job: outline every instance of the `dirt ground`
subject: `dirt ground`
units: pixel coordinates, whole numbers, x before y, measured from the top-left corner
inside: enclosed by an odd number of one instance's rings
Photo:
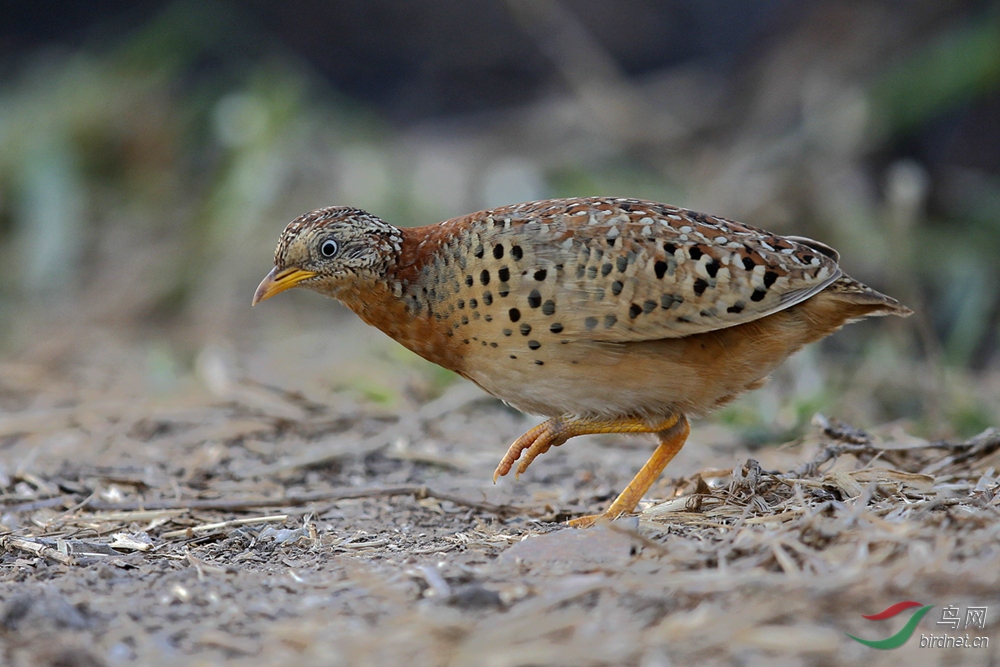
[[[891,424],[868,433],[823,417],[799,440],[750,449],[713,422],[696,422],[691,440],[634,516],[588,530],[566,529],[560,521],[604,508],[650,454],[650,440],[584,437],[539,458],[524,476],[492,485],[492,471],[509,442],[535,422],[460,381],[437,387],[434,378],[393,359],[329,349],[307,337],[245,355],[223,345],[199,352],[191,376],[175,370],[163,349],[111,342],[99,331],[0,364],[0,643],[3,665],[432,665],[504,667],[522,665],[678,665],[997,664],[1000,618],[1000,432],[990,430],[968,441],[926,442]],[[884,622],[863,619],[905,599],[933,606],[908,643],[895,650],[869,649],[846,635],[880,641],[901,629],[910,611]],[[989,648],[921,648],[920,635],[988,637]],[[987,607],[984,628],[965,625],[968,608]],[[328,379],[331,366],[350,370],[355,380],[342,386]],[[946,607],[959,609],[960,627],[940,624]]]

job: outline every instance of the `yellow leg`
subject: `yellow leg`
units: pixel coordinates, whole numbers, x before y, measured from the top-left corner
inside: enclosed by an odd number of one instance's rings
[[[632,512],[645,493],[683,446],[690,432],[689,424],[683,415],[674,415],[660,423],[652,425],[636,418],[625,418],[614,420],[587,420],[552,418],[533,428],[516,440],[510,447],[494,472],[494,483],[509,472],[516,461],[524,455],[517,469],[516,476],[524,472],[533,460],[554,446],[560,446],[569,439],[578,435],[608,433],[657,433],[661,442],[646,463],[604,514],[587,516],[571,520],[568,524],[579,527],[588,527],[600,519],[614,519],[623,514]]]
[[[654,452],[637,474],[603,514],[580,517],[566,522],[571,526],[584,528],[591,526],[600,519],[613,520],[624,514],[632,512],[645,493],[683,446],[690,432],[690,427],[685,417],[681,416],[666,428],[659,431],[660,443]]]
[[[552,447],[561,445],[571,438],[579,435],[613,433],[656,433],[665,431],[676,425],[684,417],[672,416],[660,423],[652,425],[647,422],[634,418],[625,418],[613,420],[592,420],[552,418],[533,428],[521,436],[511,445],[495,471],[493,479],[494,483],[509,472],[515,462],[524,454],[524,458],[518,466],[516,476],[522,474],[537,456],[546,452]]]

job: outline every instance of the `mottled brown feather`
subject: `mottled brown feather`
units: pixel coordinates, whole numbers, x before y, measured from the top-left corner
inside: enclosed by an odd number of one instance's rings
[[[318,278],[307,286],[339,299],[366,320],[421,356],[463,375],[515,407],[535,414],[607,419],[630,415],[655,420],[677,412],[700,415],[759,385],[775,367],[796,350],[835,331],[846,322],[870,315],[909,314],[899,303],[842,274],[836,251],[809,239],[778,236],[744,224],[649,201],[607,198],[584,198],[532,202],[483,211],[425,227],[398,230],[356,209],[325,209],[292,222],[278,247],[277,266],[289,266],[306,251],[297,240],[355,223],[384,247],[372,270]]]
[[[274,269],[256,290],[254,302],[299,284],[342,301],[365,321],[425,358],[457,372],[518,409],[552,417],[518,438],[501,460],[493,479],[514,468],[522,473],[537,456],[575,436],[589,433],[656,432],[660,443],[647,462],[604,513],[571,521],[581,527],[631,511],[688,438],[687,415],[702,415],[761,385],[776,366],[804,345],[827,336],[847,322],[870,315],[909,315],[907,308],[841,273],[837,251],[810,239],[780,236],[733,221],[642,200],[590,198],[531,202],[484,211],[425,227],[401,230],[357,209],[329,206],[290,222],[278,243]]]

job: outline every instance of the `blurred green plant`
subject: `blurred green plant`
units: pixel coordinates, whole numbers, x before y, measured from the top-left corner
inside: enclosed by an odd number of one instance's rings
[[[943,112],[968,102],[969,98],[981,96],[997,89],[1000,84],[1000,9],[996,4],[985,14],[945,29],[931,38],[929,42],[883,72],[871,92],[877,128],[894,135],[911,132]]]
[[[915,238],[903,240],[913,251],[907,269],[911,275],[917,274],[932,292],[925,305],[933,305],[932,320],[941,333],[943,354],[951,364],[976,368],[987,349],[995,347],[1000,325],[1000,267],[995,260],[1000,254],[1000,181],[971,171],[936,175],[946,188],[947,210],[922,224],[913,225],[910,231]],[[974,19],[946,27],[925,43],[884,69],[871,88],[873,146],[902,141],[943,116],[1000,90],[1000,6],[995,5]]]
[[[695,92],[720,89],[716,74],[696,68],[660,82],[664,93],[643,98],[667,117],[673,130],[642,143],[640,128],[622,138],[588,130],[586,113],[544,101],[529,113],[519,109],[507,120],[483,119],[409,130],[390,127],[376,112],[343,95],[233,4],[180,0],[131,35],[77,49],[33,52],[0,87],[0,326],[0,339],[33,339],[39,317],[66,327],[75,318],[138,330],[175,327],[193,332],[190,345],[237,334],[250,325],[248,297],[268,265],[274,242],[284,222],[312,208],[333,203],[360,206],[402,225],[422,223],[523,197],[602,195],[638,196],[691,206],[738,201],[751,222],[842,244],[852,273],[873,278],[919,311],[906,325],[886,324],[888,337],[846,331],[825,344],[826,357],[793,363],[792,380],[726,408],[723,420],[764,431],[802,429],[814,413],[846,400],[873,402],[872,418],[944,419],[959,432],[999,419],[998,408],[974,378],[948,383],[936,364],[982,372],[983,359],[995,359],[1000,318],[1000,182],[983,172],[928,173],[918,164],[896,159],[883,175],[871,161],[942,115],[1000,90],[1000,11],[986,10],[977,22],[945,24],[921,47],[900,51],[871,77],[832,87],[826,79],[787,93],[804,120],[777,135],[768,104],[755,111],[749,92],[745,126],[733,111],[688,104]],[[425,397],[437,394],[454,376],[404,356],[391,362],[414,373]],[[381,381],[358,380],[357,389],[372,400],[397,400],[401,394]],[[152,352],[149,371],[165,382],[178,371]],[[880,379],[896,371],[891,385],[873,403]],[[787,71],[776,67],[767,85],[783,82]],[[560,131],[558,151],[541,138]],[[949,203],[924,212],[933,195]],[[919,344],[902,328],[917,322]],[[764,69],[772,52],[763,51],[754,62]],[[782,42],[778,35],[768,47],[780,54]],[[820,364],[824,380],[808,384]]]

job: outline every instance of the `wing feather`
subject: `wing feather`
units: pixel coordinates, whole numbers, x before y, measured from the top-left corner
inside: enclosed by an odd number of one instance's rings
[[[503,257],[508,278],[502,291],[509,306],[528,311],[541,308],[544,321],[565,340],[595,340],[618,343],[682,337],[750,322],[802,302],[830,285],[842,275],[836,260],[836,252],[821,243],[797,237],[783,237],[727,219],[642,200],[591,198],[554,200],[485,211],[468,218],[469,243],[485,247],[484,267],[491,258]],[[490,250],[500,244],[504,252]]]

